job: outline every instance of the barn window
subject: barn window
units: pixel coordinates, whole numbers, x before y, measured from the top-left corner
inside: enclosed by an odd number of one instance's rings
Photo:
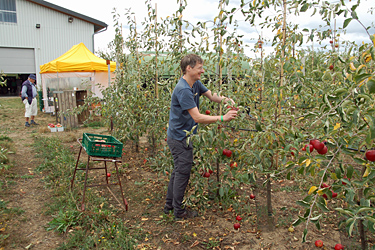
[[[16,0],[0,0],[0,22],[13,23],[17,23],[16,6]]]

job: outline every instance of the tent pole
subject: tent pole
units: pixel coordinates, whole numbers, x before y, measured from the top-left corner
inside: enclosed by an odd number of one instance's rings
[[[110,87],[110,60],[106,60],[106,63],[108,67],[108,87]]]

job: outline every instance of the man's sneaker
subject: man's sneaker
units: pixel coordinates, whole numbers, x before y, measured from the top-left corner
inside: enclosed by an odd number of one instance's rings
[[[193,210],[185,210],[181,215],[177,215],[175,216],[175,220],[179,221],[180,220],[191,218],[197,217],[198,216],[198,212]]]
[[[25,126],[27,127],[31,127],[30,126],[29,122],[25,122]]]
[[[39,124],[32,120],[31,123],[31,125],[39,125]]]
[[[163,208],[163,212],[166,214],[168,214],[173,211],[173,207],[164,206],[166,207]]]

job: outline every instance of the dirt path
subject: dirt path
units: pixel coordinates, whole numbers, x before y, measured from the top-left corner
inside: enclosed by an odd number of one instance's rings
[[[34,139],[48,132],[46,128],[48,123],[53,123],[55,118],[47,114],[39,113],[35,120],[40,124],[39,126],[25,127],[23,114],[22,103],[16,98],[2,98],[0,101],[1,106],[0,111],[1,122],[0,129],[0,135],[9,137],[13,141],[15,154],[10,155],[12,168],[10,168],[6,179],[2,178],[3,184],[1,198],[8,203],[6,207],[12,211],[6,219],[4,228],[1,234],[10,236],[0,246],[6,249],[53,249],[63,242],[63,236],[51,231],[45,230],[52,218],[51,216],[43,214],[46,204],[51,198],[50,190],[44,188],[41,173],[36,172],[36,168],[41,161],[35,157],[35,150],[32,146]]]

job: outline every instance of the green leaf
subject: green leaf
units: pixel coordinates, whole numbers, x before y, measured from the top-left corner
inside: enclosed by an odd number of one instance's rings
[[[354,216],[354,213],[346,209],[340,208],[336,208],[334,209],[340,213],[348,215],[352,217]]]
[[[359,115],[359,109],[355,109],[357,110],[354,110],[353,115],[353,123],[356,125],[358,123]]]
[[[257,121],[255,125],[255,126],[257,130],[258,131],[262,131],[262,129],[260,123]]]
[[[372,74],[363,73],[363,74],[356,75],[354,78],[355,82],[358,83],[359,83],[368,78],[372,76]]]
[[[367,87],[369,91],[369,93],[375,93],[375,80],[373,79],[371,79],[367,81]]]
[[[224,191],[223,187],[220,187],[219,189],[219,193],[220,197],[223,197],[224,195]]]
[[[319,209],[323,211],[321,212],[329,212],[330,211],[325,204],[321,203],[322,202],[317,202],[316,204]]]
[[[312,221],[314,223],[319,220],[322,215],[322,214],[319,215],[315,217],[311,218],[310,217],[310,221]]]
[[[337,96],[339,96],[345,93],[347,93],[347,89],[345,88],[339,88],[335,90],[334,94]]]
[[[353,157],[353,159],[356,163],[361,164],[365,164],[368,162],[364,160],[364,159],[356,157]],[[349,176],[348,178],[350,178]]]
[[[375,126],[372,124],[370,124],[370,133],[371,139],[374,139],[375,137]]]
[[[345,29],[352,20],[352,18],[349,18],[345,20],[344,23],[343,28]]]
[[[303,207],[308,208],[310,207],[310,204],[302,200],[298,200],[300,201],[296,201],[297,204]]]
[[[303,238],[302,241],[303,243],[306,242],[306,238],[308,231],[305,227],[303,234]]]
[[[314,222],[313,222],[316,226],[319,231],[321,229],[319,220]]]
[[[310,4],[306,3],[301,7],[300,12],[304,12],[308,9],[309,5]]]
[[[302,200],[308,203],[312,201],[313,197],[312,195],[309,195],[307,196]]]
[[[298,219],[293,222],[292,225],[295,227],[299,225],[299,224],[303,222],[299,217]]]
[[[375,223],[375,218],[370,216],[365,216],[365,219],[372,222],[373,223]]]
[[[352,236],[352,233],[355,222],[355,218],[351,218],[347,220],[347,231],[349,236]]]
[[[360,208],[357,212],[357,214],[364,212],[373,211],[375,210],[374,208],[370,207],[362,207],[364,208]]]
[[[352,10],[351,15],[353,19],[358,19],[358,17],[355,11],[353,11]]]

